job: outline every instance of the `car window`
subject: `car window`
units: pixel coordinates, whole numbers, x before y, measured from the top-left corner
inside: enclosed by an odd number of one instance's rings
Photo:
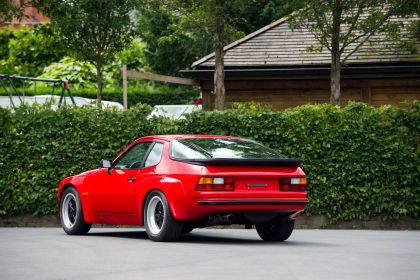
[[[286,157],[278,152],[255,141],[244,139],[220,138],[185,138],[177,140],[171,142],[171,157],[175,159],[198,159],[221,158],[246,159],[285,159]]]
[[[163,143],[157,143],[159,142],[155,143],[146,160],[145,163],[144,167],[148,167],[156,165],[160,162],[162,156],[163,148]]]
[[[152,143],[150,142],[142,142],[137,144],[120,157],[114,165],[114,168],[119,169],[137,169],[141,168],[144,158],[149,148]]]

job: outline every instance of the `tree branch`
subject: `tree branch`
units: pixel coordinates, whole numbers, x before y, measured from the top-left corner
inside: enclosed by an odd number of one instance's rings
[[[354,19],[353,17],[353,22],[349,28],[347,33],[344,38],[345,38],[345,42],[343,42],[343,46],[340,49],[340,53],[342,53],[343,52],[345,47],[344,47],[347,43],[351,33],[354,29],[359,18],[363,11],[365,5],[361,4],[358,9],[357,13],[356,14]]]
[[[367,34],[365,31],[364,35],[366,35],[366,36],[353,50],[342,59],[342,63],[343,63],[360,48],[376,31],[381,26],[392,16],[393,12],[393,11],[390,10],[382,19],[380,23]],[[352,40],[347,46],[356,41],[357,40]],[[354,39],[364,37],[361,35],[362,36],[358,36]]]
[[[324,28],[321,23],[321,19],[320,18],[316,12],[312,13],[314,14],[317,26],[323,35],[327,38],[331,38],[331,35],[329,34],[328,33]],[[324,22],[328,22],[325,19],[325,13],[324,16]]]
[[[345,48],[351,44],[355,42],[361,38],[365,36],[366,36],[366,38],[362,40],[356,48],[357,49],[371,37],[377,30],[378,29],[392,16],[394,11],[391,8],[385,16],[373,27],[372,27],[370,31],[367,31],[355,37],[342,46],[341,50],[344,51]],[[352,51],[351,54],[352,54],[356,51]],[[346,58],[348,57],[347,55]]]

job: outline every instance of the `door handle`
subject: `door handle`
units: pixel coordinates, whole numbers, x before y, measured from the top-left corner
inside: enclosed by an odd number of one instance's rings
[[[130,177],[127,179],[129,182],[133,182],[136,181],[136,178],[134,177]]]

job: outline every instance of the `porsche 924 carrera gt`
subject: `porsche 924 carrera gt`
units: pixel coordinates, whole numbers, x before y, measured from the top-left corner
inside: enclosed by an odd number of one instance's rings
[[[289,238],[294,228],[294,221],[305,208],[308,203],[305,174],[300,167],[301,160],[288,159],[274,150],[255,141],[237,137],[206,135],[165,135],[142,137],[133,142],[118,156],[113,160],[101,160],[100,168],[63,179],[59,184],[58,195],[59,215],[62,227],[67,234],[74,235],[86,234],[93,223],[117,225],[144,226],[149,238],[154,241],[173,241],[197,228],[219,225],[241,224],[248,228],[255,227],[260,237],[265,241],[283,241]]]

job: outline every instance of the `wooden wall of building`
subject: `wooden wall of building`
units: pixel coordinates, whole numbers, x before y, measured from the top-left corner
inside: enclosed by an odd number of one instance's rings
[[[308,103],[329,103],[330,99],[330,90],[329,77],[324,76],[320,77],[298,77],[290,78],[266,77],[262,78],[256,77],[228,79],[225,81],[226,89],[226,96],[225,103],[227,108],[235,102],[249,102],[253,101],[270,105],[275,109],[279,110]],[[399,76],[381,77],[344,77],[341,82],[343,106],[350,100],[361,101],[376,106],[387,104],[391,104],[401,106],[405,106],[401,102],[408,99],[415,99],[420,100],[420,74],[419,76],[403,77]],[[213,81],[211,80],[200,81],[203,94],[203,106],[206,110],[214,108]]]

